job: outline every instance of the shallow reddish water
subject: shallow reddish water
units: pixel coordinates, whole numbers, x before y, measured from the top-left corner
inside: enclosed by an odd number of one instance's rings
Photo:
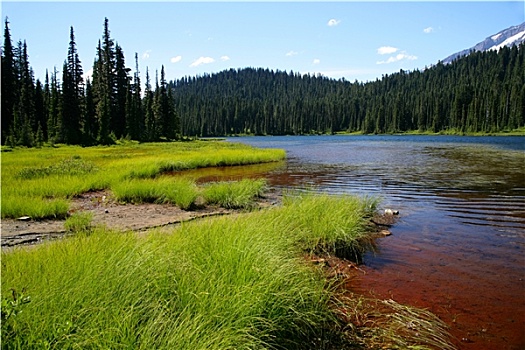
[[[486,138],[399,136],[325,137],[280,137],[231,139],[263,147],[283,148],[288,151],[289,161],[284,164],[276,164],[273,169],[255,168],[245,173],[228,174],[228,168],[218,176],[235,179],[243,176],[266,177],[273,186],[286,188],[315,189],[326,192],[376,196],[382,199],[381,208],[394,208],[400,211],[399,221],[391,228],[393,235],[380,240],[380,253],[365,255],[363,273],[356,276],[348,287],[354,291],[431,310],[447,323],[459,349],[525,349],[525,138]]]

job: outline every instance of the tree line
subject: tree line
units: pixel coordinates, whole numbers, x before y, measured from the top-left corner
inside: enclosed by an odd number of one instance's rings
[[[14,146],[39,146],[46,142],[89,145],[110,144],[121,138],[143,141],[176,140],[186,136],[219,136],[245,134],[268,135],[329,134],[338,132],[395,133],[412,131],[465,133],[509,131],[525,127],[525,45],[502,48],[498,51],[473,52],[446,65],[441,62],[422,71],[401,71],[367,83],[331,79],[323,76],[257,68],[232,69],[213,74],[182,78],[167,83],[163,65],[153,87],[148,68],[145,83],[141,83],[137,54],[135,52],[135,70],[126,67],[123,49],[111,37],[107,17],[104,22],[102,38],[98,42],[92,77],[84,82],[82,64],[78,57],[73,26],[70,30],[70,42],[60,78],[56,69],[46,74],[45,81],[35,80],[29,62],[26,42],[20,41],[13,47],[7,18],[5,24],[2,54],[2,144]]]
[[[440,63],[423,71],[406,72],[402,70],[372,82],[364,83],[330,79],[323,76],[256,68],[232,69],[215,74],[208,74],[198,77],[186,77],[170,82],[177,110],[181,118],[183,135],[211,136],[245,134],[272,135],[348,132],[377,133],[423,132],[482,133],[509,131],[525,127],[525,45],[511,47],[504,47],[498,51],[474,52],[447,65]]]
[[[142,93],[137,53],[135,56],[135,71],[131,74],[131,69],[126,67],[123,49],[110,36],[108,18],[104,20],[103,37],[99,40],[93,65],[93,76],[84,82],[82,64],[78,56],[73,26],[70,30],[70,42],[60,78],[55,67],[52,73],[46,72],[45,81],[35,80],[33,71],[29,63],[26,41],[19,41],[14,47],[11,38],[8,19],[6,17],[1,60],[2,116],[2,144],[13,146],[41,146],[44,142],[89,145],[114,143],[118,139],[126,137],[131,139],[143,141],[174,140],[180,137],[180,121],[176,113],[172,90],[168,88],[163,65],[160,74],[160,82],[156,73],[155,87],[152,87],[148,69],[146,73],[145,89]]]

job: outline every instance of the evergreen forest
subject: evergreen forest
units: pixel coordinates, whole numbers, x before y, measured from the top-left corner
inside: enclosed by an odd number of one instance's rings
[[[258,68],[231,69],[217,73],[183,78],[168,82],[162,65],[160,72],[156,71],[154,84],[147,68],[144,85],[141,81],[136,52],[134,69],[127,68],[123,48],[110,36],[109,23],[106,17],[101,37],[96,48],[92,77],[84,82],[82,63],[78,57],[73,26],[70,30],[70,40],[61,73],[56,68],[47,73],[43,82],[34,78],[25,41],[12,42],[8,18],[5,23],[1,60],[2,118],[2,145],[30,147],[58,143],[89,145],[110,144],[121,138],[144,141],[176,140],[186,137],[237,135],[241,134],[272,135],[329,134],[340,132],[363,133],[444,132],[457,134],[505,132],[524,129],[525,125],[525,45],[502,48],[498,51],[473,52],[447,65],[440,62],[421,71],[401,71],[367,83],[333,79],[322,76]]]

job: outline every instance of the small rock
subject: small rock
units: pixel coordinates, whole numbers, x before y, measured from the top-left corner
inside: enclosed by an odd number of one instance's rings
[[[385,214],[390,215],[398,215],[399,213],[399,211],[397,210],[389,209],[385,209]]]
[[[387,230],[381,230],[380,233],[382,236],[389,236],[393,234],[389,231]]]
[[[105,213],[109,213],[109,210],[107,209],[105,209]]]
[[[31,219],[31,217],[29,216],[24,216],[20,217],[16,220],[23,221],[30,221]]]

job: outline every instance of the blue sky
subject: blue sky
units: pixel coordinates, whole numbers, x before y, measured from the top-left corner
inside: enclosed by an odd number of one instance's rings
[[[306,73],[320,73],[332,78],[365,81],[372,80],[399,70],[423,69],[456,52],[470,47],[489,36],[509,27],[525,21],[524,1],[462,2],[447,1],[433,2],[400,2],[394,1],[380,2],[202,2],[22,2],[2,1],[2,21],[9,17],[12,40],[15,45],[18,40],[27,40],[30,63],[37,78],[43,79],[46,69],[52,71],[55,65],[59,71],[67,55],[70,25],[74,27],[78,51],[84,71],[88,72],[92,67],[98,41],[102,37],[104,18],[108,18],[112,38],[124,49],[127,66],[134,69],[134,54],[138,52],[140,69],[143,77],[148,66],[152,77],[164,64],[167,80],[216,72],[231,68],[259,67]]]

